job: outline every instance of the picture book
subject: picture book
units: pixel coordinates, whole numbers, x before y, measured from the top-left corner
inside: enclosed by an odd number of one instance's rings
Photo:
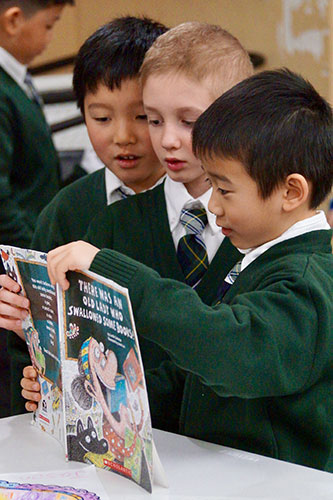
[[[63,444],[67,459],[83,462],[114,471],[136,482],[148,491],[152,492],[152,474],[153,452],[152,429],[144,373],[128,291],[115,283],[91,272],[69,272],[67,276],[70,283],[69,290],[63,291],[58,285],[53,286],[48,278],[46,254],[2,245],[1,256],[7,274],[21,285],[21,292],[30,300],[30,314],[24,322],[23,328],[32,363],[38,373],[42,397],[34,417],[35,425],[57,438]]]

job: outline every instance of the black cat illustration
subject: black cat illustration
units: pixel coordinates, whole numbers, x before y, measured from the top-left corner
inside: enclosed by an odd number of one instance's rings
[[[85,429],[81,420],[82,419],[78,419],[76,429],[76,434],[71,434],[67,435],[68,453],[69,459],[84,462],[85,455],[90,452],[92,453],[101,455],[107,453],[108,449],[108,444],[105,438],[98,439],[97,432],[92,421],[91,417],[88,417],[87,422],[87,428]]]

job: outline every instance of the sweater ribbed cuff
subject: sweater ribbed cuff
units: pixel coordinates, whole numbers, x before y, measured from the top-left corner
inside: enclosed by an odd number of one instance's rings
[[[123,287],[128,288],[132,279],[140,266],[136,261],[116,251],[108,249],[101,249],[96,255],[91,265],[89,270],[108,278],[114,281]]]

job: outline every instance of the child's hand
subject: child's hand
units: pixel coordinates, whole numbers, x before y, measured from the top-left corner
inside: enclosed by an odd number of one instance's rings
[[[98,253],[99,249],[88,243],[83,241],[77,241],[59,247],[49,252],[47,260],[48,264],[48,273],[52,284],[58,283],[66,291],[69,287],[69,283],[66,277],[66,272],[69,270],[88,270],[96,254]]]
[[[31,366],[26,366],[23,371],[23,377],[20,382],[22,389],[21,393],[24,398],[28,400],[25,404],[25,408],[29,411],[35,411],[41,398],[40,389],[40,385],[37,381],[37,371]]]
[[[25,296],[18,295],[21,289],[19,284],[7,275],[0,275],[0,328],[2,328],[13,331],[23,339],[24,339],[24,334],[22,328],[22,320],[28,315],[29,301]]]

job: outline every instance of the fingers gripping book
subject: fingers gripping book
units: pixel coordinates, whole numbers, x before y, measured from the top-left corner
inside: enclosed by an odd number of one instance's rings
[[[30,299],[30,314],[24,322],[23,328],[31,360],[38,373],[42,397],[33,419],[36,426],[55,437],[63,444],[67,459],[93,464],[98,467],[111,470],[131,479],[147,490],[152,492],[153,449],[152,428],[143,367],[128,291],[115,283],[91,272],[68,272],[70,287],[67,291],[51,284],[47,273],[46,254],[34,251],[2,246],[1,256],[7,274],[20,284],[22,293]]]

